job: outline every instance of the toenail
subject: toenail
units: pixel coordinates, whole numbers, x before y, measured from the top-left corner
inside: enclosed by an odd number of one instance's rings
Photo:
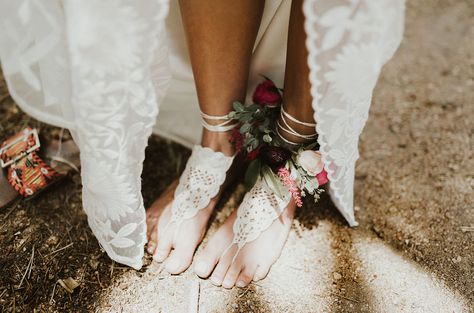
[[[153,254],[155,246],[156,245],[150,244],[149,244],[147,248],[147,252],[151,254]]]
[[[230,280],[224,280],[224,283],[223,281],[222,285],[224,288],[229,288],[233,287],[233,282]]]
[[[159,262],[162,262],[164,257],[164,254],[160,252],[158,252],[154,254],[153,259]]]
[[[211,277],[210,280],[214,285],[219,286],[221,285],[221,281],[217,278],[215,277]]]
[[[236,286],[240,288],[242,288],[246,286],[246,283],[243,281],[239,280],[238,282],[237,280]]]
[[[204,275],[207,271],[207,267],[208,269],[207,263],[200,261],[195,266],[195,271],[197,274],[201,274]]]
[[[179,266],[180,265],[176,262],[168,262],[166,265],[166,269],[171,272],[176,272],[178,270]]]

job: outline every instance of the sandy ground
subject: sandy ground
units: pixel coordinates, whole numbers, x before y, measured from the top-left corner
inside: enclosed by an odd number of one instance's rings
[[[299,212],[282,255],[266,279],[245,289],[224,290],[194,276],[191,271],[172,277],[149,259],[139,272],[119,266],[103,255],[86,224],[86,218],[81,209],[79,175],[73,174],[59,187],[30,202],[17,201],[0,211],[0,307],[7,312],[55,311],[60,312],[296,312],[474,312],[474,156],[474,3],[470,1],[430,1],[414,0],[407,3],[407,27],[404,41],[396,55],[385,67],[375,93],[369,121],[362,136],[356,180],[356,215],[361,225],[351,230],[325,196],[316,208],[306,207]],[[144,198],[148,204],[178,175],[190,151],[152,137],[147,153]],[[0,85],[0,137],[15,132],[25,124],[38,125],[20,112],[8,96],[4,85]],[[210,235],[242,198],[242,186],[234,186],[222,202],[222,208],[215,216]],[[69,295],[56,281],[70,276],[81,284]],[[44,132],[54,137],[58,131],[42,125]],[[22,278],[32,259],[31,273]]]

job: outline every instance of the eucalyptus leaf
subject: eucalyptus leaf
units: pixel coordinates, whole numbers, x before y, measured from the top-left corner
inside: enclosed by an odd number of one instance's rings
[[[238,112],[242,112],[244,111],[244,107],[243,104],[237,101],[235,101],[234,103],[233,101],[233,106],[234,110]]]
[[[272,137],[267,134],[266,133],[263,137],[263,141],[267,143],[270,143],[272,141]]]
[[[240,127],[239,131],[242,133],[246,133],[250,130],[251,126],[249,123],[245,123]]]
[[[284,199],[284,187],[281,181],[271,169],[271,168],[266,165],[265,164],[262,168],[262,175],[264,180],[270,189],[274,191],[277,196],[282,199]]]
[[[248,122],[252,120],[252,114],[248,112],[245,112],[241,114],[239,118],[240,120],[240,121],[244,122]]]
[[[246,139],[244,140],[244,144],[247,145],[252,145],[252,144],[256,139],[249,133],[245,134],[247,135]]]
[[[248,110],[254,112],[258,111],[260,107],[258,104],[252,104],[248,106]]]
[[[254,159],[256,160],[251,161],[247,169],[245,176],[245,185],[247,189],[248,190],[249,190],[254,186],[260,175],[261,167],[261,161],[258,159]]]
[[[252,149],[253,150],[257,149],[257,148],[259,145],[259,140],[256,138],[253,139],[255,140],[251,143]]]

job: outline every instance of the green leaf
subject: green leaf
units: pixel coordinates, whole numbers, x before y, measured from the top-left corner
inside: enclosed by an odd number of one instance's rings
[[[274,191],[277,196],[282,199],[284,199],[285,198],[284,193],[285,188],[282,183],[281,181],[271,169],[271,168],[265,165],[262,168],[263,178],[266,183],[270,189]]]
[[[228,117],[231,119],[236,119],[236,115],[237,115],[235,111],[231,111],[230,113],[229,111]]]
[[[260,109],[260,106],[257,104],[252,104],[248,106],[248,110],[252,112],[255,112]]]
[[[251,125],[249,123],[245,123],[240,127],[239,131],[243,134],[246,133],[251,129]]]
[[[251,144],[252,150],[258,149],[257,148],[259,145],[260,144],[258,139],[256,138],[254,138],[254,142],[253,140]]]
[[[255,139],[251,133],[246,133],[245,136],[246,134],[244,141],[244,146],[249,148],[255,140]]]
[[[243,122],[250,122],[252,119],[252,114],[249,112],[245,112],[240,115],[240,121]]]
[[[261,167],[261,161],[258,159],[252,160],[248,167],[245,176],[245,185],[247,189],[248,190],[249,190],[254,186],[258,179],[260,175]]]
[[[233,106],[234,110],[238,112],[242,112],[244,111],[244,107],[243,104],[237,101],[235,101],[234,103],[233,101]]]
[[[259,131],[263,132],[268,133],[269,127],[270,122],[268,118],[265,118],[260,124],[258,128],[259,130]]]

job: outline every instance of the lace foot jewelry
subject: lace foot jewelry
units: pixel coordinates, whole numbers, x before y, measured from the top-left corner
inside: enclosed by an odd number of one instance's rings
[[[199,145],[193,147],[192,153],[181,176],[177,187],[174,193],[174,198],[171,209],[172,215],[165,229],[172,224],[176,225],[176,234],[182,222],[193,217],[201,210],[207,207],[211,199],[216,196],[225,180],[227,172],[233,162],[234,156],[227,156],[221,152],[217,152],[210,148]],[[237,125],[226,116],[213,116],[201,112],[203,127],[210,131],[217,132],[225,132],[230,130]],[[223,121],[214,126],[205,120],[214,121]]]
[[[233,225],[233,241],[222,254],[227,254],[233,245],[237,245],[237,250],[233,257],[233,262],[245,244],[254,240],[277,219],[293,199],[298,207],[303,206],[302,198],[311,194],[317,202],[319,195],[323,190],[319,188],[328,181],[321,154],[317,150],[317,133],[302,134],[293,128],[289,122],[304,127],[309,127],[315,130],[316,124],[301,121],[286,112],[280,101],[275,105],[269,106],[264,102],[259,102],[246,106],[238,103],[234,105],[235,111],[228,114],[240,124],[241,142],[243,142],[241,149],[251,161],[246,174],[246,185],[251,188],[244,198],[238,209],[236,219]],[[257,91],[262,94],[261,86],[269,86],[266,92],[271,93],[262,98],[267,100],[271,96],[275,99],[275,92],[280,92],[269,79],[257,87]],[[300,138],[302,142],[295,142],[282,136],[282,132],[290,135],[294,138]],[[281,120],[274,122],[279,115]],[[259,98],[254,93],[254,100]]]
[[[291,200],[291,196],[289,192],[285,192],[283,197],[277,196],[269,187],[264,180],[259,179],[249,192],[247,192],[242,202],[237,211],[237,216],[233,226],[233,231],[234,235],[231,244],[223,251],[222,257],[230,250],[233,245],[237,245],[237,250],[234,255],[231,264],[233,264],[241,249],[248,243],[253,241],[259,237],[262,232],[269,228],[274,221],[283,213]]]

